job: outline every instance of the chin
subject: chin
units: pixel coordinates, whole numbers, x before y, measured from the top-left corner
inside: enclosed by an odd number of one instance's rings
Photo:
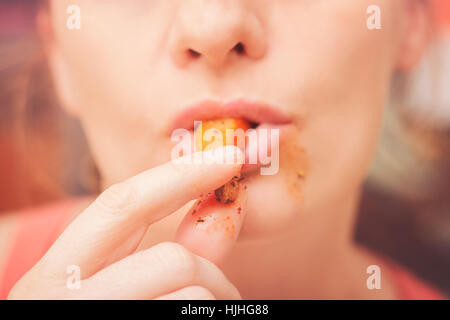
[[[295,180],[286,172],[280,171],[278,174],[271,176],[254,175],[245,179],[245,183],[248,195],[246,215],[239,238],[240,241],[253,240],[277,236],[282,234],[294,227],[298,216],[302,214],[303,201],[301,189],[301,184],[295,176]]]

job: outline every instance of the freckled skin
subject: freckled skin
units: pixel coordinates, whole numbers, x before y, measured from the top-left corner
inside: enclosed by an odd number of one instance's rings
[[[300,203],[303,197],[302,190],[302,185],[307,179],[309,168],[309,160],[306,149],[302,146],[300,141],[296,138],[300,135],[300,130],[298,127],[294,127],[285,135],[289,136],[280,144],[280,168],[285,174],[285,185],[292,197]]]

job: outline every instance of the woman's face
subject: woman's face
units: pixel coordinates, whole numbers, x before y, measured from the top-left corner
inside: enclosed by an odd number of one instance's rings
[[[288,116],[290,124],[285,129],[280,148],[280,171],[271,177],[255,174],[244,180],[248,187],[248,211],[243,233],[249,235],[283,231],[304,214],[325,214],[357,191],[364,178],[375,147],[382,113],[392,74],[404,57],[408,6],[412,0],[375,0],[381,11],[381,30],[368,30],[366,22],[370,15],[365,12],[374,0],[236,0],[224,1],[188,0],[110,0],[51,0],[51,22],[53,37],[49,47],[49,57],[61,99],[66,109],[81,120],[105,186],[114,183],[169,160],[173,145],[169,132],[174,120],[187,108],[207,100],[221,102],[237,99],[261,102]],[[67,29],[67,7],[74,4],[81,8],[81,29]]]

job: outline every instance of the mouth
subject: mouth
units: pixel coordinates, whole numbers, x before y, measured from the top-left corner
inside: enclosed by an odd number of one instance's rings
[[[226,102],[221,102],[210,100],[206,100],[187,108],[177,115],[171,123],[168,130],[169,135],[176,129],[194,130],[194,121],[206,121],[227,118],[239,118],[245,120],[250,123],[252,128],[257,128],[262,126],[281,127],[292,123],[291,117],[281,112],[274,107],[268,104],[248,101],[243,99],[239,99]]]
[[[177,129],[189,130],[192,134],[195,130],[194,126],[196,121],[211,121],[228,118],[245,120],[256,133],[257,141],[250,147],[251,143],[242,147],[245,155],[245,162],[242,168],[242,172],[249,174],[262,165],[268,165],[266,156],[271,157],[274,150],[278,150],[280,143],[286,135],[285,133],[293,123],[290,117],[268,104],[251,102],[242,99],[228,102],[219,102],[207,100],[186,109],[177,115],[171,124],[169,131],[169,135]],[[266,133],[274,129],[279,133],[278,138],[274,139],[271,135]],[[194,134],[190,136],[194,139]],[[192,146],[196,144],[194,140]],[[277,156],[279,152],[275,151]],[[195,152],[192,148],[191,152]]]

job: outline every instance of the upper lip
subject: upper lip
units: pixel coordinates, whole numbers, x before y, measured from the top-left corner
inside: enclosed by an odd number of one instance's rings
[[[169,127],[169,133],[170,133],[177,129],[185,129],[192,130],[194,127],[194,121],[205,121],[223,118],[242,118],[252,123],[263,123],[278,124],[282,125],[291,123],[291,118],[276,108],[266,103],[249,101],[244,99],[238,99],[224,102],[211,100],[205,100],[187,108],[182,111],[174,118]]]

